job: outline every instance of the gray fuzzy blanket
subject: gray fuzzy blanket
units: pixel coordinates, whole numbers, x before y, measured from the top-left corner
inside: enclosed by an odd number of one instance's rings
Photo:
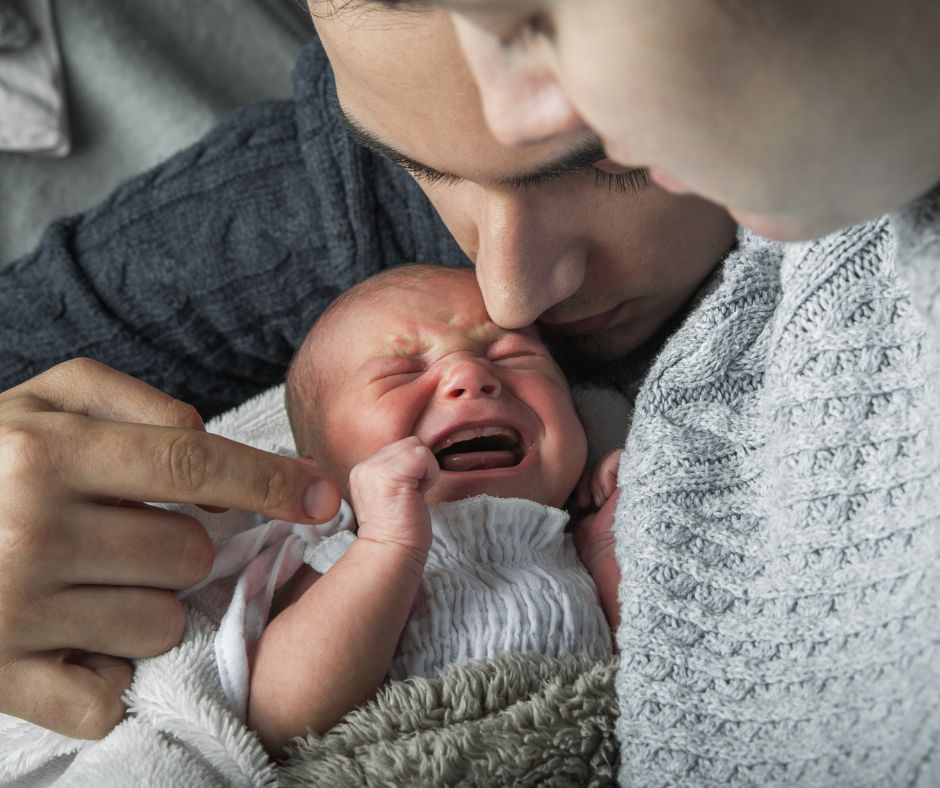
[[[618,750],[615,737],[617,705],[614,689],[616,658],[600,660],[582,654],[556,658],[533,654],[507,654],[488,662],[453,666],[437,679],[415,679],[387,684],[373,701],[347,715],[341,723],[322,737],[313,734],[295,743],[279,774],[282,785],[378,786],[505,785],[591,786],[616,785]]]

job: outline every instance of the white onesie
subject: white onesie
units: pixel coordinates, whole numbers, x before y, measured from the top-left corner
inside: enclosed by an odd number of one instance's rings
[[[570,535],[563,532],[569,516],[564,511],[526,500],[482,496],[431,506],[433,539],[416,601],[389,670],[389,677],[434,676],[446,665],[490,658],[506,652],[535,652],[555,657],[576,651],[603,657],[611,653],[611,634],[592,579],[578,557]],[[248,686],[247,656],[266,622],[274,590],[305,563],[320,573],[328,571],[355,539],[351,510],[345,503],[335,519],[321,526],[305,526],[273,521],[236,536],[220,546],[211,574],[199,587],[223,577],[239,573],[235,594],[220,626],[215,646],[220,676],[228,700],[244,719]]]

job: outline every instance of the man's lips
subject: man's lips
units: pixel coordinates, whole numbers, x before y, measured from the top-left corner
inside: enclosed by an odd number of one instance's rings
[[[625,306],[621,303],[611,309],[599,314],[586,318],[569,322],[554,322],[550,319],[540,318],[539,323],[552,331],[569,336],[587,335],[600,333],[608,329],[618,321],[621,309]]]

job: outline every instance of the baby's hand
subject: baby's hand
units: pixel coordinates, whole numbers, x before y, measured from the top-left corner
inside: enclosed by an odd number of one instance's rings
[[[357,518],[359,538],[382,542],[392,542],[426,554],[431,542],[430,514],[423,495],[438,481],[439,466],[433,454],[417,437],[411,436],[384,447],[370,458],[354,467],[350,475],[351,502]]]
[[[593,507],[600,510],[617,489],[617,474],[622,450],[616,449],[609,452],[595,465],[585,470],[578,484],[576,492],[576,502],[581,509],[588,509],[593,503]]]
[[[605,614],[613,629],[619,624],[619,607],[617,600],[620,575],[614,552],[614,540],[612,529],[616,507],[619,496],[616,480],[621,450],[613,450],[593,467],[587,470],[580,481],[576,493],[576,500],[579,506],[585,509],[593,505],[597,510],[581,518],[575,526],[573,540],[582,562],[594,579]]]

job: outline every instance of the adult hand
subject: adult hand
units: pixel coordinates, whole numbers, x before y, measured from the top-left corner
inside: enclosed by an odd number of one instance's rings
[[[0,711],[77,738],[101,738],[124,714],[121,697],[132,676],[126,659],[157,655],[179,643],[185,626],[184,610],[173,592],[198,582],[209,572],[213,554],[211,542],[198,521],[186,515],[146,506],[141,501],[194,503],[202,506],[239,508],[293,521],[320,522],[336,514],[339,493],[306,463],[264,452],[205,432],[195,408],[94,361],[79,359],[61,364],[0,395]]]

